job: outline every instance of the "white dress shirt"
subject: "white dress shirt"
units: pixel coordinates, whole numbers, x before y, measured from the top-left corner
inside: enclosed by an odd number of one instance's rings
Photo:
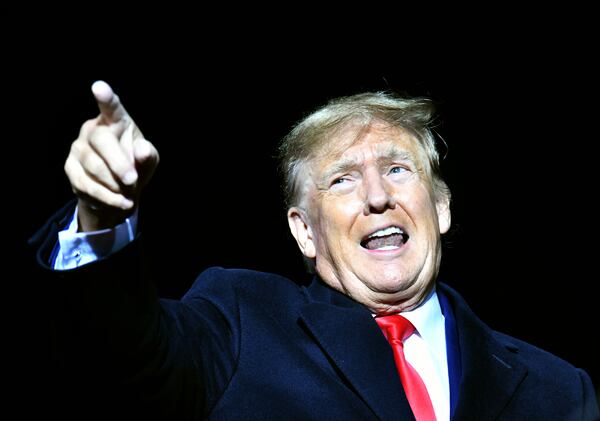
[[[98,260],[118,251],[134,239],[136,234],[137,226],[138,214],[137,210],[128,218],[124,222],[113,228],[90,232],[78,232],[77,208],[71,221],[66,229],[58,233],[59,245],[59,249],[52,267],[57,270],[64,270],[73,269],[91,262]]]
[[[404,341],[404,349],[405,357],[409,364],[413,366],[424,382],[428,392],[438,421],[446,421],[450,419],[450,399],[447,356],[446,352],[445,319],[442,313],[437,294],[434,290],[424,303],[414,310],[400,313],[415,326],[415,333]]]
[[[415,326],[415,333],[404,341],[404,351],[406,360],[412,365],[421,377],[428,391],[438,421],[449,421],[450,404],[448,370],[446,351],[445,328],[444,319],[435,289],[422,305],[415,309],[400,314],[406,318]],[[72,220],[66,230],[59,232],[59,249],[53,267],[57,270],[66,270],[75,268],[108,256],[124,247],[135,238],[138,216],[136,212],[115,228],[92,232],[77,232],[77,209]]]

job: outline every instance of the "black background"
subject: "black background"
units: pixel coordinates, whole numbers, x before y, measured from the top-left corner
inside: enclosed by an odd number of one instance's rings
[[[22,61],[20,55],[6,80],[8,115],[7,154],[3,161],[8,169],[8,229],[16,234],[16,267],[31,265],[24,242],[51,213],[72,197],[62,166],[81,123],[98,113],[89,88],[96,78],[109,81],[139,126],[161,153],[161,164],[142,201],[141,214],[143,230],[162,295],[179,298],[202,269],[214,265],[249,268],[280,273],[299,280],[305,277],[301,257],[287,228],[274,157],[277,143],[297,119],[332,97],[369,90],[388,90],[432,97],[438,104],[440,120],[437,129],[450,146],[442,167],[453,194],[453,227],[445,242],[441,279],[460,291],[477,314],[490,326],[541,347],[588,371],[597,386],[600,381],[600,369],[597,362],[597,250],[596,237],[597,155],[596,78],[585,37],[563,41],[560,36],[547,38],[476,43],[473,36],[451,41],[442,40],[424,54],[414,55],[403,49],[378,51],[363,47],[351,50],[333,41],[316,55],[312,42],[289,45],[276,55],[239,36],[235,45],[216,46],[208,41],[123,46],[107,45],[58,53],[50,42]],[[45,346],[33,327],[47,309],[27,278],[18,278],[7,287],[10,312],[21,332],[24,323],[28,337],[15,336],[14,349],[36,359],[25,362],[44,376],[44,359],[36,355]]]

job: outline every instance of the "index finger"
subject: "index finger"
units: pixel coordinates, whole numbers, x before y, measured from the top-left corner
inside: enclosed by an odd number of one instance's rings
[[[96,100],[101,113],[101,117],[109,123],[114,123],[119,121],[127,114],[117,95],[113,91],[111,87],[106,82],[99,80],[94,82],[91,88]]]

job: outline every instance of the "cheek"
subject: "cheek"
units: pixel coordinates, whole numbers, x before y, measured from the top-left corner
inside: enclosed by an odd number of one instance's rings
[[[319,208],[317,224],[320,237],[328,242],[343,243],[344,238],[349,237],[353,224],[357,217],[357,208],[356,201],[346,200],[341,200],[324,200]]]
[[[435,227],[436,232],[439,231],[438,220],[436,206],[431,196],[425,188],[422,188],[414,194],[407,194],[400,199],[400,203],[417,227],[426,228],[428,232]]]

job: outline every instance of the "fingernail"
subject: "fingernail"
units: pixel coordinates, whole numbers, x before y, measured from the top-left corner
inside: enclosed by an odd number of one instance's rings
[[[126,172],[124,176],[122,178],[123,183],[126,185],[132,185],[137,181],[138,175],[137,177],[137,173],[135,170],[131,170],[127,172]]]

